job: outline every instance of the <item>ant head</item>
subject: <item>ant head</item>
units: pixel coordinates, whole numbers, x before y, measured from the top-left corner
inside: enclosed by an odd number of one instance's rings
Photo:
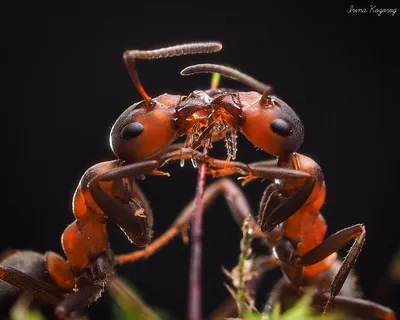
[[[300,120],[291,107],[282,100],[274,96],[269,96],[265,93],[260,99],[260,95],[254,92],[248,94],[251,102],[247,107],[243,108],[244,120],[241,125],[241,130],[248,140],[258,147],[271,154],[278,157],[283,157],[293,152],[297,151],[303,142],[304,136],[304,129]],[[242,98],[243,103],[247,100]]]
[[[239,104],[242,112],[239,121],[239,125],[242,132],[247,138],[251,142],[258,147],[275,156],[284,157],[293,152],[297,151],[303,141],[304,135],[304,129],[302,124],[295,112],[283,101],[276,97],[271,95],[272,91],[271,87],[255,79],[244,73],[230,67],[213,64],[198,64],[187,67],[181,71],[181,75],[190,75],[198,73],[213,72],[235,79],[257,91],[255,92],[243,92],[239,93]],[[263,93],[261,97],[260,93]]]
[[[165,58],[184,55],[216,52],[222,49],[222,44],[215,42],[205,42],[203,43],[192,43],[151,50],[128,50],[124,52],[123,57],[125,63],[132,81],[144,100],[129,107],[117,120],[112,128],[110,135],[110,145],[112,150],[117,157],[128,162],[133,162],[147,159],[158,154],[164,150],[176,139],[178,132],[175,122],[177,118],[174,107],[179,104],[181,96],[165,94],[153,99],[147,94],[140,81],[135,65],[135,59],[154,59]]]
[[[175,110],[173,107],[178,104],[181,96],[165,94],[153,99],[150,103],[143,101],[131,106],[122,113],[116,121],[111,130],[110,137],[110,146],[116,157],[128,162],[135,162],[147,159],[158,154],[167,148],[177,137],[177,128],[175,125]]]

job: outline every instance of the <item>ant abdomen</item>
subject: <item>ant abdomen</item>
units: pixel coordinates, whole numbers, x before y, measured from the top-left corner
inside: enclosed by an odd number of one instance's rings
[[[54,282],[47,271],[45,257],[44,255],[33,251],[17,251],[9,255],[0,261],[2,266],[16,269],[38,280],[40,280],[49,284],[54,285]],[[10,310],[16,301],[21,295],[22,291],[9,283],[2,280],[0,280],[0,316],[7,316]],[[53,313],[54,309],[49,307],[44,304],[38,304],[39,308],[50,313]]]

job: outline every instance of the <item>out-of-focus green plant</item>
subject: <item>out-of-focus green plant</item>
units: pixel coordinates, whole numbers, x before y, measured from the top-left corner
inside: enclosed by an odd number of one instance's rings
[[[220,81],[221,75],[218,73],[213,73],[212,76],[211,84],[211,88],[216,89],[214,88],[218,88]]]
[[[312,301],[312,293],[306,294],[291,308],[285,312],[281,314],[281,309],[280,304],[276,304],[273,309],[269,316],[258,313],[250,312],[245,312],[243,319],[246,320],[296,320],[345,320],[346,318],[341,314],[331,312],[323,316],[321,315],[313,315],[310,305]]]
[[[250,257],[252,253],[251,243],[254,238],[253,234],[254,231],[250,224],[250,214],[244,221],[242,227],[242,239],[240,243],[241,251],[237,266],[230,272],[223,268],[225,275],[232,280],[232,286],[225,284],[226,287],[236,302],[238,311],[239,318],[243,317],[245,312],[257,310],[255,308],[255,303],[253,295],[249,292],[246,286],[246,282],[252,279],[257,273],[252,271],[252,260]]]
[[[33,310],[29,308],[29,307],[31,300],[29,296],[25,295],[24,295],[19,298],[10,311],[10,320],[46,320],[44,316],[37,310],[33,309]]]
[[[171,317],[164,312],[159,310],[150,308],[141,298],[140,296],[129,282],[125,281],[118,277],[114,277],[110,284],[108,286],[108,291],[113,299],[114,301],[113,309],[114,319],[117,320],[160,320],[171,319]]]
[[[279,303],[275,305],[270,315],[263,314],[257,311],[254,304],[254,298],[245,285],[246,281],[250,280],[257,272],[251,270],[252,260],[251,255],[252,251],[251,246],[253,238],[253,231],[250,226],[249,217],[243,221],[242,229],[241,252],[239,258],[238,265],[230,272],[224,269],[225,274],[232,280],[232,286],[226,285],[227,288],[236,302],[238,310],[238,317],[233,319],[256,320],[340,320],[345,320],[344,315],[331,312],[323,316],[318,315],[314,315],[311,305],[313,297],[311,292],[306,294],[291,308],[283,313],[281,313],[281,307]]]
[[[46,320],[42,314],[38,311],[37,310],[33,310],[31,311],[27,311],[27,312],[14,314],[11,316],[11,320]]]

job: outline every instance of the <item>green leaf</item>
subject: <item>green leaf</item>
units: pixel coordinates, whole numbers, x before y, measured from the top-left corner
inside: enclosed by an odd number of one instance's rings
[[[118,320],[129,320],[127,319],[136,320],[140,320],[141,316],[139,312],[130,306],[125,304],[115,303],[114,302],[113,309],[114,318]]]
[[[346,318],[341,314],[331,312],[323,316],[321,315],[312,315],[312,308],[310,307],[312,300],[312,294],[308,293],[303,296],[292,308],[281,314],[281,306],[279,303],[275,304],[270,315],[269,316],[269,320],[326,320],[345,320]],[[243,319],[246,320],[261,320],[263,316],[259,313],[245,312]]]
[[[243,317],[244,320],[261,320],[262,314],[257,313],[253,312],[248,311],[244,312]]]
[[[10,311],[10,320],[46,320],[44,316],[41,313],[41,312],[35,309],[30,309],[31,297],[28,295],[22,295],[15,303]]]
[[[132,285],[128,282],[118,277],[114,277],[108,287],[109,292],[114,301],[113,310],[114,315],[114,319],[119,320],[157,320],[166,319],[169,317],[163,312],[154,310],[147,305],[141,298]]]
[[[27,320],[45,320],[44,316],[38,311],[37,310],[33,310],[29,312],[25,315],[24,319]]]
[[[279,320],[280,315],[281,311],[281,307],[280,303],[276,303],[272,310],[270,317],[271,317],[271,320]]]

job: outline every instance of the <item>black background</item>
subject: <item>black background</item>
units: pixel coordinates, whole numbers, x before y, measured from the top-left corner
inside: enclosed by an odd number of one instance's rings
[[[396,30],[399,15],[347,14],[349,4],[328,4],[317,7],[267,5],[264,9],[250,4],[220,6],[197,2],[187,7],[171,4],[152,4],[148,7],[136,5],[122,10],[103,8],[103,14],[83,13],[66,16],[45,14],[46,8],[21,7],[18,16],[5,9],[1,22],[1,174],[2,196],[0,249],[25,248],[40,251],[52,250],[61,253],[60,238],[63,229],[72,221],[71,198],[81,175],[93,164],[114,158],[108,146],[108,133],[113,122],[126,107],[140,99],[122,62],[122,52],[129,48],[146,49],[193,41],[214,40],[223,42],[224,48],[219,54],[183,57],[166,60],[140,61],[138,67],[142,82],[150,95],[155,96],[165,92],[186,94],[195,89],[206,89],[209,83],[210,76],[181,77],[178,72],[186,65],[203,62],[215,62],[237,67],[262,81],[272,84],[278,94],[295,109],[305,127],[305,141],[300,151],[314,158],[324,170],[328,190],[326,204],[322,210],[330,233],[359,222],[365,222],[367,232],[365,247],[356,265],[360,283],[368,298],[372,296],[399,244],[398,176],[396,150],[398,146],[398,51]],[[129,278],[149,304],[165,310],[178,319],[185,319],[187,310],[189,247],[176,240],[167,248],[148,260],[117,268],[120,274]],[[203,276],[204,314],[208,314],[228,296],[220,266],[231,268],[235,264],[239,251],[240,231],[232,220],[223,199],[219,200],[205,215]],[[141,184],[154,210],[156,236],[165,230],[177,214],[194,195],[197,173],[187,164],[182,170],[177,163],[168,165],[173,178],[150,177]],[[238,159],[245,162],[261,160],[269,157],[239,136]],[[115,227],[110,225],[112,248],[118,253],[133,249]],[[255,211],[265,184],[257,182],[246,186],[245,191]],[[89,310],[93,317],[110,313],[110,299],[106,296]],[[384,302],[397,310],[398,287]],[[278,272],[271,274],[264,283],[264,293],[278,276]],[[239,84],[223,78],[221,85],[244,89]],[[221,143],[214,154],[222,155],[224,151]]]

